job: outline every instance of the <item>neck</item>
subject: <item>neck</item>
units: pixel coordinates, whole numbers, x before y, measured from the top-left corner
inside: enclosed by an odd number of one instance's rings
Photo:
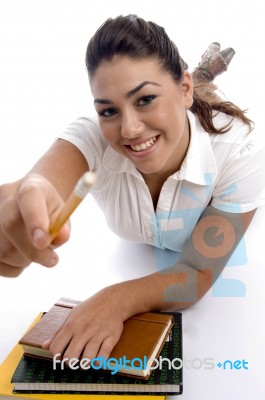
[[[186,133],[183,134],[177,148],[177,154],[173,153],[167,164],[162,170],[157,171],[153,173],[147,174],[141,172],[147,186],[148,186],[153,202],[155,209],[157,204],[162,187],[165,182],[168,178],[170,176],[179,171],[187,153],[189,145],[190,139],[190,129],[188,119],[187,120]]]

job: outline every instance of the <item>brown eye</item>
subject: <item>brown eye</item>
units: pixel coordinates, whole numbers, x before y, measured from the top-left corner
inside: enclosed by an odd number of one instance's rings
[[[149,96],[144,96],[139,99],[138,101],[138,105],[141,106],[145,106],[150,104],[156,97],[155,95],[147,95]]]
[[[114,108],[107,108],[109,109],[105,109],[99,112],[98,113],[99,116],[108,117],[110,117],[116,114],[117,112],[118,111]]]

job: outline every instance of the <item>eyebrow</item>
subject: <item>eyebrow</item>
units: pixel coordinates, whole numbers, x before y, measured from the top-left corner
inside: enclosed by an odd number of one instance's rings
[[[126,93],[125,97],[128,98],[132,97],[134,95],[138,92],[145,86],[150,84],[153,85],[157,86],[161,86],[161,85],[155,82],[149,81],[144,81],[133,89]],[[106,104],[112,104],[112,101],[111,101],[107,99],[102,99],[96,98],[94,101],[94,105],[95,103]]]

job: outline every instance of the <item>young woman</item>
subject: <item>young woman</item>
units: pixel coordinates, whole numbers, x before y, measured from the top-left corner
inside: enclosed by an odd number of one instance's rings
[[[202,63],[194,76],[195,84],[175,45],[159,25],[131,15],[107,20],[98,30],[88,44],[86,62],[90,83],[98,118],[81,118],[69,126],[65,132],[24,178],[1,187],[0,200],[0,257],[2,274],[16,276],[32,261],[48,266],[54,266],[59,259],[50,245],[49,228],[50,222],[69,194],[81,174],[89,169],[97,173],[97,181],[92,193],[105,214],[108,225],[121,237],[181,253],[181,257],[175,265],[148,276],[107,287],[75,308],[58,334],[44,345],[53,354],[60,353],[65,357],[107,357],[121,335],[124,321],[132,315],[150,310],[181,309],[194,303],[204,295],[219,275],[244,234],[258,206],[264,202],[263,191],[264,151],[256,145],[251,122],[242,110],[235,105],[218,97],[211,82],[215,75],[206,74]],[[65,225],[53,243],[54,247],[63,244],[69,237],[69,226]],[[209,72],[213,66],[214,52],[212,48],[205,58]],[[214,72],[219,73],[219,63]]]

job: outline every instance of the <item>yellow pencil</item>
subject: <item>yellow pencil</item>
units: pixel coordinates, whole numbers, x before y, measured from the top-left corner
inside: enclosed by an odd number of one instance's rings
[[[83,174],[77,183],[73,191],[69,197],[59,213],[55,219],[51,224],[49,230],[50,235],[52,240],[56,237],[60,230],[67,221],[71,215],[77,207],[85,197],[90,190],[94,184],[96,178],[93,172],[88,171]]]

